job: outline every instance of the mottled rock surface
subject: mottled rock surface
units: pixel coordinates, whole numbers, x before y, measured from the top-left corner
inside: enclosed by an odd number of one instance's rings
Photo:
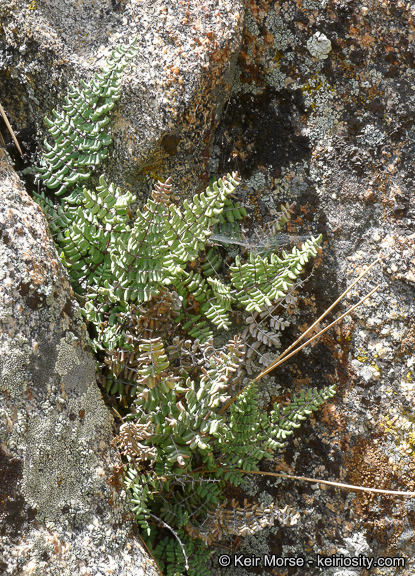
[[[369,263],[382,253],[382,261],[363,279],[340,307],[343,311],[377,284],[381,284],[377,293],[338,327],[275,372],[275,382],[264,387],[264,398],[283,399],[308,386],[337,383],[338,395],[317,414],[269,470],[378,488],[414,491],[415,460],[414,427],[415,354],[415,202],[413,158],[415,139],[413,124],[415,106],[414,7],[409,3],[396,1],[306,0],[289,2],[247,1],[243,44],[231,95],[218,130],[211,160],[212,170],[218,173],[238,168],[244,177],[245,197],[254,205],[257,220],[263,220],[284,201],[296,200],[299,207],[291,229],[292,233],[322,232],[324,237],[322,258],[308,284],[297,321],[301,333]],[[301,522],[294,528],[276,527],[246,540],[237,553],[301,556],[313,562],[302,568],[263,568],[259,573],[347,575],[370,573],[362,567],[317,567],[317,554],[373,557],[404,556],[406,568],[372,566],[370,574],[414,574],[415,539],[415,499],[376,495],[265,478],[260,484],[249,481],[248,493],[265,502],[272,498],[301,510]],[[252,574],[253,568],[230,568],[229,576]],[[314,42],[324,36],[329,42]]]
[[[25,134],[45,130],[44,115],[51,116],[52,109],[61,103],[69,83],[89,78],[99,70],[113,49],[121,43],[129,44],[136,37],[139,55],[129,66],[124,76],[122,98],[113,119],[112,132],[117,144],[107,167],[110,179],[130,188],[134,193],[148,189],[147,183],[150,177],[166,178],[171,173],[173,183],[191,189],[208,178],[207,165],[212,137],[231,86],[235,64],[242,37],[244,8],[242,0],[223,1],[210,0],[203,2],[148,0],[63,2],[56,0],[0,0],[0,72],[4,107],[9,114],[14,128],[22,131],[22,141],[26,142]]]
[[[263,403],[287,398],[304,388],[337,383],[339,394],[302,428],[302,434],[266,469],[386,489],[415,490],[415,427],[414,420],[415,358],[415,174],[413,170],[415,90],[414,6],[399,0],[316,0],[270,1],[266,0],[187,2],[178,1],[77,3],[0,1],[2,19],[0,69],[3,103],[28,150],[35,148],[36,130],[43,131],[42,116],[59,103],[71,78],[89,77],[110,48],[138,33],[140,50],[137,62],[126,71],[124,92],[113,123],[114,155],[105,169],[134,190],[146,189],[149,177],[172,174],[175,187],[184,195],[191,187],[201,189],[208,178],[236,169],[244,176],[240,194],[259,223],[267,219],[282,201],[297,201],[298,208],[289,232],[300,234],[323,232],[323,252],[294,317],[296,329],[287,330],[287,344],[306,328],[379,253],[383,259],[354,290],[341,308],[356,301],[378,283],[379,292],[342,324],[285,365],[263,387]],[[362,567],[317,567],[317,554],[372,557],[403,556],[406,568],[372,567],[369,574],[413,576],[415,551],[415,500],[265,478],[259,482],[249,478],[243,494],[266,503],[273,500],[301,511],[301,522],[294,528],[276,526],[240,542],[238,553],[264,558],[264,553],[303,557],[311,563],[301,568],[246,567],[226,568],[226,575],[267,574],[347,576],[369,573]],[[19,349],[2,385],[11,389],[13,378],[25,389],[25,365],[26,352]],[[22,457],[5,461],[6,488],[22,480]],[[59,334],[57,357],[75,349],[73,341]],[[28,506],[33,506],[36,489],[28,484]],[[28,286],[25,298],[34,298],[35,291]],[[225,573],[215,562],[214,574]],[[70,380],[72,371],[61,376]],[[39,511],[48,508],[44,500]]]
[[[65,273],[60,263],[42,211],[29,197],[13,169],[5,152],[0,148],[0,492],[0,573],[10,575],[41,575],[72,576],[76,574],[151,575],[159,574],[133,531],[132,516],[115,470],[116,459],[110,444],[112,437],[112,419],[95,381],[95,361],[87,349],[86,330]]]

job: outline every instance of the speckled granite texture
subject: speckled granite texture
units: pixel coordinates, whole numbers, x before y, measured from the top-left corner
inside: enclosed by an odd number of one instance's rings
[[[414,490],[415,452],[414,433],[415,345],[415,183],[413,171],[415,90],[414,5],[398,1],[306,0],[287,2],[247,1],[243,44],[236,70],[236,78],[217,133],[210,168],[218,173],[236,167],[243,175],[246,197],[253,203],[257,220],[262,220],[283,201],[297,200],[299,207],[292,233],[323,232],[324,240],[321,262],[316,268],[298,315],[298,331],[302,331],[381,253],[384,260],[358,285],[340,308],[344,310],[379,283],[379,291],[337,329],[324,335],[316,345],[286,364],[275,374],[274,390],[264,392],[266,398],[285,398],[304,387],[337,383],[338,395],[317,414],[288,449],[268,469],[386,489]],[[317,567],[317,554],[373,557],[404,556],[405,568],[372,566],[370,575],[414,574],[415,540],[415,500],[335,489],[272,479],[253,484],[251,478],[246,488],[255,499],[277,499],[301,511],[302,521],[294,528],[276,527],[246,540],[237,552],[299,556],[311,561],[305,573],[344,576],[370,573],[363,568]],[[305,574],[304,568],[263,568],[258,573]],[[254,569],[229,568],[229,576],[252,574]]]
[[[136,37],[139,53],[135,61],[129,65],[124,77],[122,98],[115,113],[112,131],[118,143],[107,167],[110,178],[138,193],[142,190],[148,191],[149,177],[165,177],[172,172],[172,183],[191,188],[208,177],[207,166],[211,139],[231,87],[238,50],[242,39],[244,9],[242,0],[175,1],[149,0],[62,2],[58,0],[37,0],[30,4],[25,0],[0,0],[0,17],[3,27],[0,37],[0,69],[6,71],[3,105],[24,131],[44,130],[43,116],[51,114],[69,83],[84,78],[99,70],[113,48]],[[17,94],[21,102],[17,108],[14,103]]]
[[[378,294],[339,326],[285,365],[263,385],[263,403],[284,399],[306,387],[337,383],[339,394],[306,424],[301,435],[267,469],[388,489],[415,490],[415,390],[415,192],[414,151],[415,69],[414,4],[397,0],[231,0],[196,0],[69,2],[0,0],[1,32],[0,73],[1,98],[26,151],[34,151],[43,134],[42,117],[60,102],[69,81],[89,76],[110,48],[138,33],[140,54],[124,78],[124,92],[113,121],[114,150],[106,168],[108,175],[143,196],[149,190],[150,178],[171,175],[180,196],[203,188],[210,177],[237,169],[242,174],[241,196],[257,221],[266,221],[282,201],[297,201],[298,209],[290,227],[290,233],[324,233],[323,250],[295,317],[298,330],[287,330],[287,344],[306,328],[363,268],[382,253],[382,262],[355,288],[341,310],[380,283]],[[404,556],[406,568],[371,567],[371,576],[413,575],[415,570],[415,500],[381,496],[277,480],[247,479],[244,495],[266,503],[271,500],[299,509],[302,520],[293,528],[276,526],[239,543],[238,553],[262,557],[266,554],[301,556],[312,562],[306,568],[219,568],[215,560],[214,575],[243,576],[250,574],[349,576],[370,574],[363,568],[318,568],[317,555]],[[20,460],[6,460],[7,486],[22,475]],[[12,373],[24,373],[26,352],[15,353]],[[60,355],[75,349],[73,340],[59,336]],[[1,385],[10,388],[13,375]],[[34,298],[29,287],[26,298]]]
[[[95,381],[95,362],[86,349],[86,331],[67,279],[60,263],[41,210],[28,196],[2,148],[0,148],[0,490],[0,573],[10,575],[48,575],[61,576],[110,574],[122,576],[159,574],[133,532],[133,525],[126,498],[114,471],[115,455],[110,448],[112,421]]]

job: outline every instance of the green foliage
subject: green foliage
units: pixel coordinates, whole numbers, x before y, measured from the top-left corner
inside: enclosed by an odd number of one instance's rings
[[[46,120],[54,145],[47,144],[39,172],[41,180],[61,199],[51,199],[43,192],[35,196],[44,210],[74,288],[81,300],[84,317],[95,327],[94,348],[104,358],[101,379],[108,393],[115,395],[126,418],[115,441],[128,463],[126,478],[136,519],[168,576],[207,574],[205,566],[209,553],[196,537],[208,543],[226,531],[223,490],[229,484],[239,485],[245,471],[257,470],[260,461],[271,456],[306,416],[334,394],[334,387],[304,392],[287,406],[275,404],[270,414],[258,409],[258,387],[253,381],[241,391],[227,412],[221,409],[231,396],[231,387],[245,356],[244,343],[236,337],[220,350],[213,350],[212,333],[231,329],[234,309],[261,315],[267,307],[281,303],[295,283],[309,259],[316,256],[321,237],[309,239],[289,252],[272,253],[279,245],[277,240],[257,247],[244,241],[232,241],[251,250],[247,258],[241,253],[227,272],[223,267],[223,256],[209,244],[215,225],[233,227],[247,216],[246,208],[230,199],[240,181],[236,174],[226,176],[178,207],[170,202],[170,185],[159,183],[142,209],[136,208],[134,196],[99,178],[99,184],[93,191],[83,186],[95,169],[106,158],[111,138],[108,133],[109,113],[120,96],[121,73],[136,53],[135,43],[115,50],[104,71],[79,88],[71,86],[61,113],[53,111],[54,120]],[[254,515],[260,528],[262,517],[293,519],[292,514],[259,508]],[[171,528],[176,539],[155,536],[153,520]],[[288,219],[291,207],[285,207],[273,227],[274,235]],[[261,343],[275,343],[274,334],[267,332]],[[192,560],[187,570],[183,551]],[[203,356],[203,363],[194,362],[198,353]],[[185,363],[184,344],[191,361]],[[192,339],[183,343],[183,333]],[[245,535],[246,525],[239,530]]]
[[[231,326],[229,312],[233,307],[241,306],[248,311],[260,311],[274,301],[284,297],[310,257],[315,256],[321,237],[304,242],[301,249],[294,247],[290,254],[264,256],[250,254],[248,261],[243,263],[237,258],[230,270],[230,283],[226,285],[216,273],[221,260],[208,249],[200,271],[187,269],[188,265],[198,259],[200,251],[204,249],[227,199],[239,183],[233,175],[207,188],[206,193],[194,196],[192,201],[185,200],[183,210],[169,203],[165,196],[156,192],[141,210],[137,209],[132,219],[131,205],[135,199],[130,193],[123,193],[113,185],[107,186],[103,176],[99,179],[100,184],[94,192],[85,188],[74,197],[66,198],[54,216],[53,225],[57,227],[56,238],[61,250],[61,259],[69,271],[72,283],[86,299],[84,310],[87,319],[101,328],[96,344],[97,348],[110,348],[114,346],[117,327],[116,318],[128,312],[132,303],[146,302],[162,288],[173,285],[178,294],[183,297],[183,310],[178,320],[191,336],[206,342],[212,335],[212,330],[205,324],[209,320],[217,329],[226,330]],[[196,314],[185,309],[190,298],[195,304]],[[47,216],[52,208],[46,203]]]
[[[129,472],[129,486],[133,491],[134,510],[143,529],[149,530],[149,486],[153,487],[151,494],[151,512],[175,529],[183,528],[191,533],[223,500],[222,491],[226,483],[239,484],[245,471],[258,470],[258,462],[272,455],[272,451],[285,445],[284,441],[301,422],[309,414],[334,394],[334,386],[320,391],[312,390],[297,397],[286,407],[276,403],[270,415],[258,408],[257,385],[252,381],[231,405],[229,414],[221,414],[220,407],[229,399],[228,392],[229,382],[242,356],[242,349],[236,340],[230,343],[226,351],[211,361],[210,369],[204,371],[197,381],[173,376],[169,368],[169,363],[161,338],[146,341],[140,345],[141,356],[138,371],[143,377],[141,390],[130,408],[135,422],[122,425],[118,443],[126,456],[131,457],[131,439],[135,436],[135,470]]]
[[[282,259],[274,253],[270,257],[250,254],[249,261],[243,264],[236,258],[235,265],[231,267],[231,280],[236,290],[235,299],[244,306],[247,311],[255,310],[259,312],[266,306],[271,306],[272,301],[283,298],[286,294],[302,271],[302,266],[307,263],[310,257],[317,255],[317,245],[321,240],[321,236],[317,239],[312,238],[304,243],[301,250],[295,247],[290,255],[282,251]]]
[[[132,303],[147,301],[163,287],[172,285],[184,301],[183,311],[178,320],[191,336],[206,342],[213,334],[208,321],[221,330],[228,330],[231,324],[229,313],[233,306],[243,306],[247,311],[258,310],[284,296],[310,257],[315,256],[320,238],[308,240],[302,248],[280,258],[273,254],[269,257],[251,254],[248,262],[242,263],[237,259],[231,270],[230,284],[226,285],[217,274],[221,264],[221,258],[206,246],[215,225],[225,220],[231,224],[246,217],[246,208],[231,201],[230,196],[240,181],[233,175],[212,183],[204,193],[194,196],[192,201],[184,200],[183,209],[169,203],[169,185],[160,185],[142,209],[132,210],[134,196],[106,183],[102,175],[98,187],[92,191],[80,185],[90,177],[91,171],[106,157],[111,138],[105,130],[109,120],[108,113],[119,98],[122,71],[137,52],[133,42],[130,46],[117,48],[104,70],[88,83],[82,82],[82,88],[71,87],[61,114],[53,110],[54,121],[46,120],[55,145],[47,145],[39,172],[44,183],[58,195],[65,195],[58,207],[43,193],[36,196],[49,220],[52,232],[61,250],[61,260],[67,268],[76,291],[86,298],[84,310],[87,319],[100,328],[95,348],[112,349],[117,343],[116,333],[122,314],[128,314]],[[205,260],[199,271],[186,269],[207,248]],[[185,309],[189,299],[195,303],[193,312]],[[281,217],[281,223],[287,220],[285,212]]]
[[[177,540],[170,536],[165,536],[160,539],[159,533],[152,525],[152,530],[146,542],[157,561],[162,571],[164,576],[182,576],[185,571],[185,560],[180,546]],[[184,546],[187,557],[189,561],[189,567],[186,573],[189,576],[210,576],[210,571],[208,565],[212,552],[208,550],[203,540],[191,538],[180,529],[177,534]]]
[[[68,94],[65,98],[66,103],[62,107],[62,112],[53,111],[54,120],[45,119],[49,132],[53,139],[53,145],[45,142],[46,151],[42,158],[42,166],[38,169],[42,179],[47,187],[56,190],[55,195],[62,195],[74,186],[79,186],[89,178],[91,173],[87,170],[98,165],[107,155],[108,147],[112,140],[106,128],[110,120],[108,114],[120,98],[121,76],[124,69],[130,60],[135,57],[138,51],[134,42],[129,46],[120,46],[112,54],[112,59],[107,62],[107,68],[87,83],[81,80],[81,88],[70,85]]]
[[[321,390],[313,389],[306,391],[302,391],[299,397],[294,395],[293,399],[290,404],[283,406],[280,404],[275,404],[270,414],[270,426],[266,426],[266,431],[269,436],[267,442],[267,446],[272,449],[281,448],[285,447],[285,439],[293,433],[293,429],[299,428],[308,415],[317,410],[326,401],[335,394],[335,387],[331,386]]]
[[[260,311],[271,302],[284,297],[310,257],[315,256],[320,238],[307,240],[300,249],[295,247],[290,254],[265,256],[250,254],[248,262],[242,263],[238,257],[230,270],[230,284],[225,284],[219,276],[212,277],[221,260],[213,256],[211,248],[206,252],[206,266],[199,272],[186,267],[197,259],[201,250],[205,248],[214,225],[227,197],[234,191],[239,182],[233,176],[229,175],[207,189],[205,194],[195,195],[192,201],[185,201],[183,211],[154,193],[142,210],[137,209],[131,220],[129,207],[135,199],[132,195],[106,185],[104,178],[100,177],[100,185],[94,193],[84,188],[74,203],[66,200],[64,214],[54,222],[61,227],[57,235],[62,261],[69,270],[72,282],[86,297],[85,314],[90,321],[103,327],[98,345],[102,347],[111,347],[116,329],[114,322],[116,313],[127,312],[130,303],[147,301],[163,287],[172,286],[184,300],[183,313],[178,320],[191,336],[207,341],[213,332],[206,325],[206,319],[219,329],[227,330],[230,325],[229,313],[233,306],[242,306],[248,311]],[[186,312],[185,306],[190,299],[195,302],[198,313]]]

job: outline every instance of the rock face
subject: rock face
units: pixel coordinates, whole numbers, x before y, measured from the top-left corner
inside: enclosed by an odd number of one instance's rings
[[[281,368],[264,386],[264,402],[288,397],[304,388],[337,383],[339,395],[306,424],[286,452],[276,456],[268,470],[395,490],[414,490],[415,454],[414,400],[415,378],[415,207],[413,153],[415,138],[413,127],[415,59],[413,5],[399,0],[295,0],[291,2],[260,0],[233,0],[134,2],[66,3],[38,0],[31,2],[0,0],[1,38],[0,79],[2,102],[28,151],[42,131],[42,117],[60,101],[68,83],[90,75],[111,47],[138,34],[141,54],[125,75],[125,90],[113,122],[114,154],[106,167],[108,175],[136,192],[145,191],[150,177],[172,175],[173,185],[183,193],[202,188],[208,178],[236,169],[243,175],[242,196],[260,223],[283,202],[296,200],[298,208],[290,230],[293,234],[324,233],[324,248],[294,319],[300,331],[304,330],[379,253],[382,262],[350,293],[343,310],[379,283],[378,293],[339,326]],[[41,213],[21,192],[4,194],[3,225],[15,239],[4,243],[2,367],[3,411],[1,470],[4,477],[0,513],[7,516],[2,542],[16,542],[10,566],[16,574],[32,568],[21,564],[25,556],[40,566],[68,561],[68,574],[77,573],[75,553],[91,548],[93,554],[109,535],[98,531],[102,517],[123,542],[128,525],[120,521],[121,508],[105,504],[117,494],[105,482],[107,466],[99,477],[99,453],[105,461],[111,432],[110,422],[93,384],[93,367],[85,350],[82,323],[44,228],[31,230]],[[393,558],[371,568],[370,574],[413,576],[415,551],[415,500],[271,479],[256,484],[248,478],[244,491],[264,503],[273,500],[301,511],[301,521],[296,527],[275,527],[243,540],[237,553],[259,556],[264,574],[277,568],[263,566],[264,554],[305,557],[308,575],[322,574],[316,556],[403,557],[406,567],[393,568]],[[364,566],[326,565],[324,574],[342,575],[365,574]],[[94,494],[103,492],[100,523],[86,519],[99,514]],[[228,567],[227,576],[255,573],[248,567]],[[34,535],[27,552],[19,535],[22,530]],[[304,575],[305,567],[289,567],[284,574]],[[60,540],[60,533],[72,527],[73,540]],[[51,493],[40,490],[38,479],[41,473]],[[62,476],[51,463],[51,449],[63,472]],[[223,574],[215,559],[213,574]],[[84,527],[91,526],[88,547]],[[91,449],[98,437],[104,445]]]
[[[5,86],[3,106],[10,115],[14,127],[22,131],[22,141],[26,142],[25,134],[45,129],[43,118],[51,115],[52,109],[61,103],[69,83],[78,83],[81,78],[88,79],[99,70],[113,49],[121,43],[128,44],[137,37],[138,56],[125,73],[122,99],[115,114],[112,131],[117,143],[112,160],[107,167],[109,178],[137,193],[142,189],[147,191],[149,178],[173,176],[172,183],[191,189],[200,185],[200,180],[206,181],[208,176],[207,166],[211,140],[232,83],[236,59],[242,36],[244,8],[242,0],[193,2],[151,0],[119,2],[114,1],[65,3],[55,0],[42,0],[29,3],[24,0],[0,0],[0,16],[3,26],[0,35],[0,73]]]
[[[159,574],[133,533],[132,518],[114,468],[117,459],[110,447],[112,436],[112,419],[95,381],[95,361],[87,349],[86,331],[70,286],[60,263],[42,211],[28,196],[4,152],[0,148],[0,391],[0,574],[72,575],[77,574]]]
[[[298,432],[298,437],[268,470],[393,490],[414,490],[414,391],[415,201],[413,159],[414,59],[414,7],[406,2],[331,0],[320,2],[307,0],[290,2],[247,1],[244,39],[231,95],[218,129],[210,165],[216,172],[238,168],[244,178],[246,197],[254,205],[258,220],[263,219],[283,201],[297,201],[299,208],[291,233],[323,232],[324,240],[321,264],[305,287],[309,299],[303,300],[297,322],[301,332],[322,312],[364,268],[381,254],[382,261],[359,283],[340,308],[344,310],[379,283],[379,291],[335,329],[275,372],[275,383],[284,389],[283,397],[308,386],[337,383],[338,395]],[[237,553],[305,557],[308,574],[321,574],[316,554],[379,557],[403,556],[406,567],[394,568],[392,560],[372,566],[370,573],[393,575],[396,570],[409,576],[414,570],[415,535],[413,498],[377,495],[271,479],[263,484],[247,484],[250,494],[266,502],[271,498],[300,510],[303,518],[296,528],[276,527],[246,540]],[[363,564],[359,565],[325,564],[323,574],[366,574]],[[290,567],[285,574],[305,574],[304,567]],[[233,569],[229,575],[250,573],[249,569]],[[272,573],[273,567],[263,568],[265,573]],[[271,389],[270,396],[282,394]]]

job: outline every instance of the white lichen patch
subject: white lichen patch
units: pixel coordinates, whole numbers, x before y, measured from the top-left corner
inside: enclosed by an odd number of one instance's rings
[[[274,37],[273,46],[274,49],[280,51],[285,51],[289,47],[294,47],[297,45],[297,41],[294,35],[288,27],[284,20],[278,15],[275,9],[271,9],[266,17],[265,24],[266,28],[270,30]]]
[[[0,281],[4,280],[8,274],[8,268],[7,264],[8,260],[8,255],[5,249],[5,248],[4,243],[0,244]]]
[[[7,437],[7,431],[10,425],[12,424],[9,415],[8,415],[6,410],[2,409],[0,409],[0,445],[4,443],[6,441]]]
[[[57,345],[58,355],[56,363],[55,368],[59,375],[63,377],[69,373],[74,367],[79,365],[80,363],[77,350],[74,345],[74,342],[77,340],[71,332],[66,337],[61,339],[59,344]]]
[[[266,186],[266,179],[265,175],[260,171],[262,170],[257,170],[250,178],[245,181],[243,186],[241,187],[244,188],[251,188],[255,190],[259,190],[265,188]]]
[[[48,529],[39,524],[32,531],[28,539],[24,538],[15,543],[12,554],[8,557],[8,574],[39,576],[47,576],[100,575],[117,576],[122,575],[141,576],[145,574],[156,576],[160,574],[146,557],[139,543],[129,537],[130,523],[120,524],[116,530],[108,530],[102,525],[102,521],[95,518],[94,523],[87,526],[87,532],[79,532],[62,534]],[[0,552],[2,543],[0,538]],[[123,554],[118,554],[121,549]]]
[[[284,89],[286,80],[286,76],[279,68],[275,68],[270,72],[266,74],[266,77],[267,83],[278,91]]]
[[[245,475],[240,485],[241,489],[249,496],[254,496],[258,493],[259,489],[258,483],[256,481],[252,476],[246,475]]]
[[[266,76],[267,84],[278,90],[283,89],[286,85],[287,78],[286,74],[281,71],[281,64],[286,60],[291,60],[294,56],[293,51],[287,52],[288,48],[294,48],[297,44],[296,38],[288,27],[285,21],[278,15],[274,9],[271,9],[265,21],[265,26],[273,36],[273,43],[270,55],[271,63],[267,71]]]
[[[94,381],[95,367],[92,357],[81,349],[78,339],[71,331],[63,338],[61,338],[60,343],[56,346],[58,354],[55,366],[55,370],[62,378],[64,382],[66,392],[74,391],[80,393],[84,393],[88,385]]]
[[[255,82],[249,83],[242,83],[241,78],[242,72],[240,67],[236,65],[235,70],[234,78],[231,90],[233,94],[241,93],[246,93],[259,94],[263,92],[263,88],[258,87]]]
[[[336,105],[336,95],[332,87],[327,83],[323,83],[314,91],[306,95],[304,99],[306,104],[313,109],[309,119],[309,126],[304,132],[316,145],[323,148],[329,144],[333,135],[336,131],[340,120]],[[318,168],[314,163],[314,167],[321,174],[322,160]]]
[[[380,130],[376,127],[368,123],[361,131],[361,133],[356,137],[362,147],[366,146],[371,147],[379,146],[385,142],[385,134]]]
[[[332,48],[331,42],[326,35],[320,32],[316,32],[307,42],[307,48],[312,56],[320,60],[328,59],[327,58]]]
[[[349,537],[344,539],[345,548],[339,548],[338,553],[346,556],[357,557],[360,555],[364,555],[369,556],[372,552],[365,535],[363,532],[358,532]]]
[[[260,31],[258,27],[250,9],[248,8],[247,12],[246,10],[245,24],[247,31],[253,36],[260,36]]]
[[[30,377],[26,369],[26,364],[27,354],[24,343],[15,340],[6,343],[0,351],[0,391],[7,392],[14,398],[20,396],[26,391]]]
[[[55,412],[48,417],[35,415],[28,418],[24,435],[26,444],[25,448],[22,491],[28,503],[37,510],[39,519],[43,519],[49,523],[58,521],[64,507],[69,507],[78,518],[89,511],[91,496],[101,489],[105,480],[102,475],[97,456],[99,442],[103,441],[108,445],[111,438],[111,419],[95,384],[89,387],[86,393],[78,399],[69,401],[65,411],[59,413]]]

